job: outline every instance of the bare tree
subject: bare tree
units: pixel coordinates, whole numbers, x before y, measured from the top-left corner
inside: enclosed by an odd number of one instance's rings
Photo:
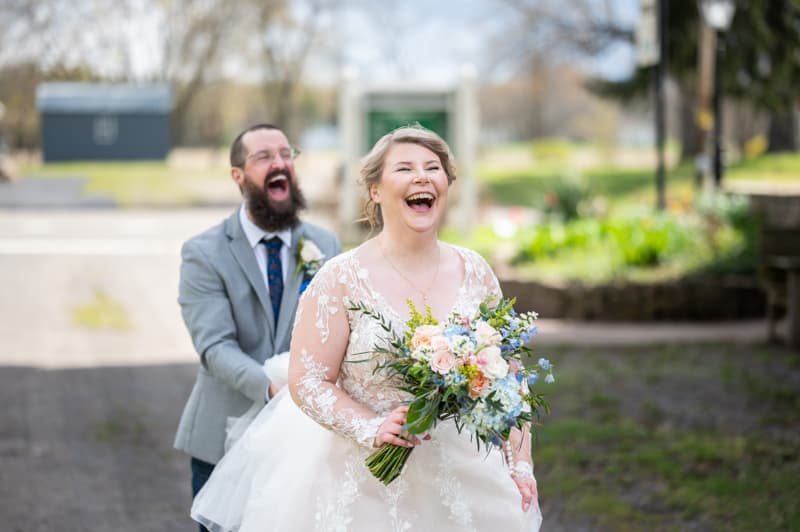
[[[218,68],[226,48],[226,37],[235,27],[231,20],[235,10],[236,0],[169,0],[158,2],[164,7],[160,33],[161,59],[156,79],[172,84],[174,96],[172,115],[173,138],[180,140],[184,138],[188,109],[208,79],[209,75]]]
[[[279,125],[291,136],[297,133],[298,125],[295,112],[307,62],[314,50],[321,33],[329,20],[329,15],[337,3],[335,0],[312,0],[288,2],[281,0],[251,0],[238,6],[246,11],[244,35],[248,40],[240,43],[239,49],[246,53],[252,52],[259,60],[250,71],[260,77],[263,88],[263,96],[271,115],[270,120]]]

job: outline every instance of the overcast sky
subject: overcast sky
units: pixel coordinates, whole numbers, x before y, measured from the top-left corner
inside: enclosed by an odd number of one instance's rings
[[[513,71],[513,61],[493,66],[492,49],[503,44],[497,41],[507,27],[514,26],[516,14],[505,2],[496,0],[431,2],[424,0],[407,0],[403,2],[374,2],[368,13],[363,6],[370,3],[354,0],[350,9],[342,10],[335,16],[335,46],[341,46],[341,58],[349,64],[357,66],[362,76],[378,82],[394,82],[399,78],[410,78],[429,84],[448,83],[457,78],[464,64],[471,63],[496,77],[505,77]],[[633,70],[635,58],[632,46],[619,45],[602,57],[580,64],[588,73],[613,78],[625,77]],[[619,21],[625,26],[634,26],[638,18],[639,0],[613,0]],[[325,83],[332,74],[318,64],[310,63],[307,73],[310,82]],[[393,58],[391,62],[386,61],[387,56]],[[576,58],[564,58],[572,61]]]
[[[372,83],[399,83],[406,82],[448,85],[456,81],[466,64],[473,64],[481,76],[499,81],[512,75],[519,66],[517,46],[522,37],[537,36],[520,32],[520,15],[504,0],[403,0],[342,0],[337,9],[318,19],[322,26],[316,54],[306,63],[305,78],[310,84],[335,85],[345,64],[357,67],[361,78]],[[109,3],[82,0],[74,2],[71,8],[63,13],[71,22],[60,26],[61,35],[48,34],[50,42],[70,43],[62,47],[68,61],[76,64],[88,61],[99,74],[113,76],[122,70],[141,80],[151,79],[161,50],[159,14],[148,0],[133,0],[133,15],[124,21],[115,20]],[[591,74],[614,78],[626,77],[634,69],[633,47],[620,45],[603,56],[590,61],[577,57],[550,57],[556,60],[577,63]],[[240,80],[258,82],[261,72],[246,54],[227,53],[223,73]],[[632,27],[638,18],[639,0],[589,0],[599,3],[610,2],[620,25]],[[107,45],[121,34],[130,42],[130,65],[107,51],[114,48]],[[0,63],[19,58],[19,49],[12,44],[0,50]],[[31,51],[46,63],[49,54]],[[540,0],[557,6],[557,0]],[[306,2],[293,2],[293,6],[304,6]],[[8,34],[8,38],[13,41],[18,38]],[[12,23],[10,29],[12,34],[16,26]],[[94,49],[101,53],[86,53]],[[24,24],[15,29],[25,30]]]

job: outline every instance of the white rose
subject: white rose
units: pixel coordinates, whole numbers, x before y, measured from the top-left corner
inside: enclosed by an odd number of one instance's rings
[[[500,333],[485,321],[481,320],[477,322],[474,335],[479,345],[499,345],[502,340]]]
[[[303,262],[308,263],[319,261],[323,259],[324,255],[314,242],[308,240],[304,240],[301,250],[300,255]]]
[[[500,349],[494,345],[481,350],[478,356],[486,362],[481,369],[486,376],[494,380],[505,377],[508,373],[508,364],[502,357]]]
[[[448,350],[435,350],[431,357],[430,364],[431,369],[443,375],[447,374],[452,369],[455,367],[457,361],[454,355]]]

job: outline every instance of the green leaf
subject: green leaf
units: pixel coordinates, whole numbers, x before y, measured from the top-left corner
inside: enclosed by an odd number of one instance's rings
[[[405,430],[412,434],[419,434],[424,432],[431,428],[436,417],[438,406],[440,402],[440,397],[437,395],[431,398],[423,396],[417,398],[410,404],[406,419]]]

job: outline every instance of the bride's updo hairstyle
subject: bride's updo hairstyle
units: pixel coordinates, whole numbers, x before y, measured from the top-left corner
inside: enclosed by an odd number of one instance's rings
[[[456,177],[455,167],[453,157],[448,145],[439,135],[417,124],[418,125],[400,127],[385,135],[377,142],[367,156],[363,159],[360,174],[360,181],[364,186],[367,194],[367,198],[364,208],[364,218],[358,221],[366,221],[372,230],[382,228],[383,220],[380,205],[373,201],[370,194],[370,185],[380,183],[387,155],[390,149],[394,144],[401,143],[415,144],[425,147],[437,155],[448,178],[448,184],[452,184]]]

